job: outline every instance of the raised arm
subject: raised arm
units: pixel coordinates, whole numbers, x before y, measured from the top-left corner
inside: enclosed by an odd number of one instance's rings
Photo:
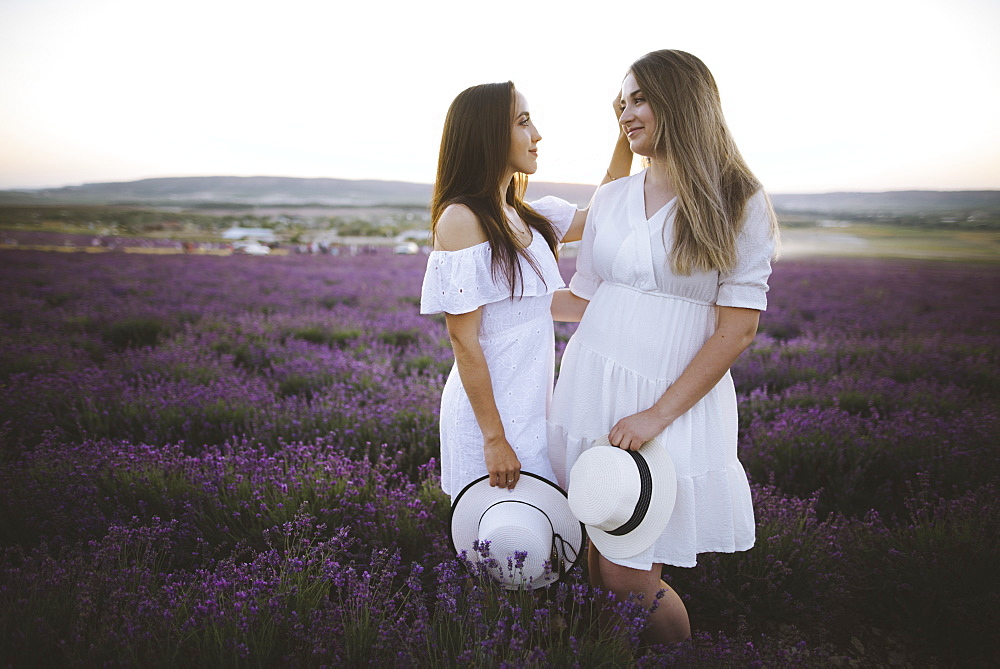
[[[470,312],[461,314],[446,313],[446,323],[460,378],[484,438],[484,460],[490,476],[489,485],[513,489],[518,481],[521,465],[513,449],[506,439],[501,417],[496,405],[489,368],[479,340],[481,307]],[[442,214],[435,227],[435,250],[456,251],[487,241],[473,212],[462,205],[451,205]]]
[[[619,124],[618,126],[618,136],[609,165],[604,176],[600,182],[599,186],[630,174],[633,156],[627,137]],[[573,222],[562,241],[569,242],[581,240],[589,208],[576,211]],[[616,118],[616,126],[622,111],[620,104],[620,96],[616,96],[613,102]]]
[[[633,160],[633,156],[627,136],[619,121],[623,109],[621,103],[620,94],[616,94],[613,100],[613,111],[615,115],[618,132],[618,136],[611,160],[605,175],[600,184],[601,185],[617,179],[630,175]]]
[[[717,307],[719,311],[718,327],[715,332],[705,343],[679,377],[651,408],[621,419],[614,425],[609,434],[609,442],[624,449],[637,450],[644,443],[659,434],[680,416],[690,409],[716,385],[740,355],[752,342],[756,335],[760,314],[758,310],[733,307]]]

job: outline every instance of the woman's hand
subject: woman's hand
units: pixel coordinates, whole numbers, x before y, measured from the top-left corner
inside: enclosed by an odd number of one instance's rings
[[[489,483],[491,487],[504,487],[513,490],[519,480],[521,465],[514,451],[505,438],[495,441],[487,441],[484,445],[484,453],[486,466],[489,473]]]
[[[665,430],[670,423],[659,415],[658,411],[654,407],[626,417],[616,423],[609,433],[609,440],[611,444],[625,450],[637,450],[646,442],[652,439]]]
[[[659,434],[702,399],[723,377],[738,357],[753,341],[759,322],[759,310],[733,307],[718,307],[718,324],[715,332],[705,343],[677,380],[670,385],[659,400],[649,409],[626,417],[617,422],[609,433],[610,444],[629,450],[637,450],[641,445]]]
[[[446,314],[446,322],[456,361],[458,372],[484,439],[484,458],[491,486],[513,488],[519,477],[521,464],[506,438],[502,421],[494,396],[489,368],[479,339],[482,311],[482,307],[465,314]]]
[[[612,101],[617,124],[619,131],[617,140],[609,166],[601,185],[629,175],[631,171],[633,156],[627,136],[619,121],[623,111],[620,92]]]
[[[616,94],[612,102],[616,120],[620,120],[620,117],[623,112],[622,100],[620,91],[616,93]]]

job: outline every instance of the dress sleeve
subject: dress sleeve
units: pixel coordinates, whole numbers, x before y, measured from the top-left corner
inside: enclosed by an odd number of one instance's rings
[[[493,279],[491,271],[491,246],[485,242],[474,246],[456,251],[433,251],[429,256],[422,287],[420,309],[421,314],[447,313],[460,314],[471,312],[485,304],[497,302],[510,297],[509,287],[499,285]]]
[[[576,205],[554,196],[547,196],[536,201],[528,203],[530,207],[550,221],[556,229],[558,238],[562,240],[572,223],[577,210]]]
[[[717,302],[718,306],[729,306],[765,310],[767,305],[766,294],[768,290],[768,279],[771,273],[771,259],[775,251],[776,241],[772,234],[766,197],[763,191],[759,191],[747,202],[745,222],[737,239],[737,264],[731,272],[720,274],[720,284]]]
[[[599,188],[590,206],[577,258],[576,271],[569,283],[569,288],[573,294],[587,300],[591,300],[602,280],[595,270],[593,260],[593,253],[599,215],[601,189]]]

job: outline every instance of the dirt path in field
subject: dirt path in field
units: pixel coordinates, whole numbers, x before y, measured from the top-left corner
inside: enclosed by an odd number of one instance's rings
[[[922,259],[962,260],[993,262],[1000,262],[1000,233],[989,231],[961,232],[939,231],[893,231],[882,228],[859,227],[853,230],[813,228],[786,228],[782,230],[781,257],[786,258],[798,258],[812,256],[855,257],[892,257]]]

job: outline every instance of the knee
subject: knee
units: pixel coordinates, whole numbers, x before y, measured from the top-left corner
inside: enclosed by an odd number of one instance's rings
[[[660,581],[657,575],[655,579],[652,571],[644,571],[621,566],[610,562],[602,558],[600,573],[605,586],[620,598],[625,599],[632,593],[639,594],[644,594]]]

